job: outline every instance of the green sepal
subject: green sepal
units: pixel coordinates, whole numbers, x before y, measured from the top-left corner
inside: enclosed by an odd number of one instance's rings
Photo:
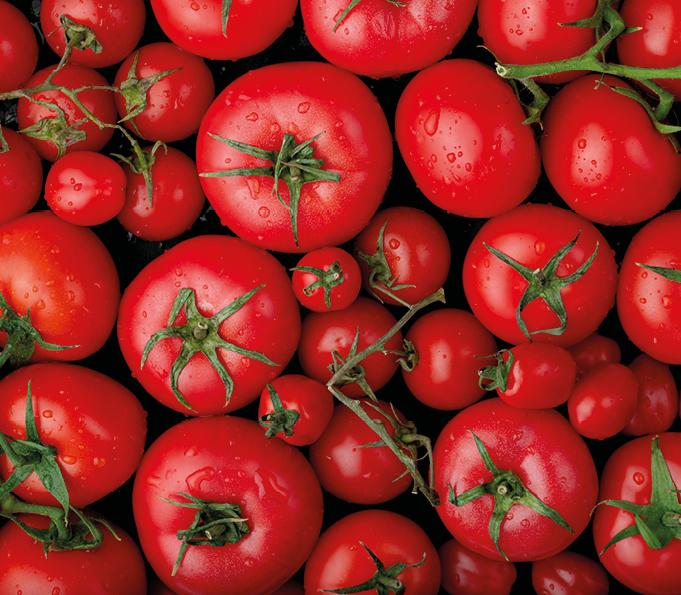
[[[492,355],[480,358],[481,359],[496,358],[496,364],[484,367],[478,371],[479,379],[478,383],[480,387],[487,391],[491,391],[497,389],[501,392],[506,392],[508,384],[508,376],[513,366],[514,358],[513,352],[507,349],[503,349]],[[503,354],[508,353],[508,360],[504,363]]]
[[[347,6],[336,21],[332,30],[334,33],[338,27],[343,20],[351,10],[361,2],[361,0],[351,0],[350,4]],[[407,5],[397,0],[386,0],[396,6],[403,7]]]
[[[86,25],[77,23],[73,21],[65,14],[61,14],[59,17],[64,33],[64,41],[67,45],[66,51],[70,51],[71,48],[81,52],[89,48],[93,53],[98,54],[102,52],[103,48],[102,44],[98,41],[94,32],[91,28]]]
[[[674,282],[681,283],[681,270],[670,268],[657,266],[647,265],[639,263],[634,263],[640,267],[646,269],[667,279]]]
[[[303,288],[303,293],[308,297],[312,295],[316,289],[322,288],[324,293],[324,302],[327,309],[331,310],[332,306],[331,301],[331,292],[333,288],[342,284],[345,280],[345,278],[339,261],[334,261],[326,271],[318,267],[306,266],[300,266],[292,267],[289,271],[296,271],[308,273],[316,276],[318,280]]]
[[[40,140],[44,140],[53,142],[58,152],[58,158],[64,156],[68,147],[86,139],[88,134],[77,127],[88,121],[88,118],[84,118],[70,125],[69,124],[63,111],[58,105],[54,103],[35,100],[31,95],[24,96],[34,103],[56,113],[55,118],[43,118],[34,124],[18,131],[23,135]]]
[[[232,0],[222,0],[221,19],[222,29],[222,33],[223,37],[227,38],[227,33],[226,31],[228,22],[229,14],[231,8]]]
[[[272,384],[267,384],[266,388],[268,389],[269,394],[274,411],[266,414],[259,418],[259,423],[262,427],[267,429],[265,434],[267,438],[273,438],[278,432],[283,432],[286,437],[294,436],[294,432],[293,428],[300,416],[299,412],[293,410],[289,410],[284,407],[276,390]]]
[[[2,128],[0,125],[0,154],[10,151],[10,148],[2,132]]]
[[[346,371],[343,377],[338,379],[336,386],[341,387],[349,384],[356,383],[361,387],[364,392],[375,404],[378,400],[365,378],[365,370],[361,365],[357,365]],[[360,328],[358,327],[347,357],[343,358],[336,349],[331,351],[332,363],[326,367],[331,372],[332,376],[343,367],[347,360],[356,357],[360,332]]]
[[[163,141],[157,140],[149,152],[142,150],[136,140],[131,139],[133,151],[133,157],[127,157],[114,153],[110,156],[115,157],[129,166],[132,173],[142,175],[145,182],[147,192],[149,208],[152,208],[153,182],[151,169],[155,161],[155,154],[159,147],[162,147],[167,155],[167,146]]]

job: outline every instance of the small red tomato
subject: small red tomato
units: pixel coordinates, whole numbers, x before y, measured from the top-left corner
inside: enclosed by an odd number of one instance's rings
[[[568,401],[568,413],[571,424],[581,435],[589,438],[602,440],[613,436],[622,430],[632,417],[636,408],[639,383],[633,371],[621,364],[602,364],[587,372],[576,385]]]
[[[594,560],[576,552],[565,550],[564,551],[542,560],[532,562],[532,584],[537,594],[549,593],[553,595],[609,595],[609,581],[607,573],[601,564]]]
[[[20,89],[34,72],[38,62],[39,49],[35,34],[29,21],[21,10],[12,4],[3,0],[0,0],[0,20],[2,27],[0,34],[0,93],[8,92]]]
[[[594,331],[593,333],[581,341],[567,348],[577,365],[576,378],[578,380],[588,371],[597,365],[604,363],[620,363],[621,357],[621,351],[617,342]]]

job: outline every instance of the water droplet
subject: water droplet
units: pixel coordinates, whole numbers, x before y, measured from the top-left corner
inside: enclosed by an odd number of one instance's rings
[[[521,521],[521,525],[526,529],[530,527],[530,521],[526,518]]]
[[[52,595],[60,595],[61,591],[60,587],[59,586],[55,586],[52,591],[51,594]]]
[[[540,255],[544,253],[546,247],[545,242],[541,241],[542,240],[537,240],[534,246],[536,255]]]
[[[43,309],[47,306],[46,305],[43,299],[39,300],[38,300],[35,305],[35,308],[39,310]]]
[[[246,116],[246,119],[252,122],[254,122],[258,120],[259,118],[258,114],[254,112],[253,112]]]
[[[258,213],[261,218],[265,218],[269,217],[270,213],[269,207],[263,206],[259,208]]]
[[[64,464],[71,465],[75,464],[77,461],[77,457],[76,457],[72,455],[62,455],[60,458]]]
[[[82,188],[82,184],[80,183],[74,185],[74,190],[77,191],[81,190]]]
[[[205,481],[211,481],[215,475],[215,469],[209,466],[198,470],[188,476],[185,481],[190,491],[199,491],[201,488],[201,484]]]
[[[200,10],[200,6],[198,3],[194,2],[192,2],[190,6],[191,9],[195,11],[196,11]]]
[[[401,244],[400,241],[394,238],[389,241],[389,247],[394,250],[400,247]]]
[[[266,497],[269,499],[273,499],[285,505],[290,500],[290,492],[279,484],[276,475],[270,471],[263,469],[259,469],[254,473],[254,478],[259,490],[259,499],[262,499]]]
[[[639,301],[640,303],[644,304],[648,303],[647,302],[646,298],[640,298]]]
[[[578,142],[578,146],[581,150],[582,149],[586,148],[587,144],[587,143],[586,139],[580,139]]]
[[[198,453],[198,447],[196,446],[191,446],[184,451],[184,456],[188,457],[192,457],[197,455]]]
[[[642,485],[645,481],[645,477],[642,473],[638,472],[635,472],[633,476],[633,481],[638,485]]]
[[[666,295],[662,297],[662,304],[664,308],[668,309],[672,307],[672,301],[671,296]]]
[[[427,135],[432,136],[436,133],[438,128],[439,122],[440,112],[438,108],[431,110],[424,123],[424,129]]]
[[[41,414],[46,418],[52,418],[53,416],[53,412],[50,410],[46,410]]]
[[[298,105],[298,112],[302,114],[307,113],[310,108],[310,103],[308,102],[303,102]]]

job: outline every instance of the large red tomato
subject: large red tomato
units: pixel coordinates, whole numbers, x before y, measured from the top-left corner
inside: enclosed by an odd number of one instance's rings
[[[9,147],[8,151],[0,152],[0,225],[26,213],[35,206],[42,192],[43,172],[41,160],[31,143],[22,135],[8,128],[2,127],[1,132],[4,139]]]
[[[0,0],[0,20],[3,24],[2,32],[0,32],[0,92],[4,93],[19,89],[29,78],[35,70],[38,61],[39,49],[35,34],[29,21],[21,10],[9,2]]]

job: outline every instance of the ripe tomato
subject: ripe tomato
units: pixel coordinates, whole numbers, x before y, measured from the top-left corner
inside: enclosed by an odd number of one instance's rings
[[[596,330],[614,304],[617,270],[614,254],[605,237],[591,223],[570,211],[549,205],[527,204],[487,221],[477,234],[468,249],[463,266],[463,285],[467,300],[474,314],[493,334],[514,345],[531,340],[567,347],[583,339]],[[501,259],[504,255],[522,266],[522,273]],[[528,300],[546,294],[556,310],[552,309],[544,298]]]
[[[328,61],[355,74],[374,78],[395,77],[427,67],[439,61],[450,53],[467,30],[474,16],[477,0],[468,0],[444,3],[431,0],[413,0],[407,4],[380,0],[363,0],[353,5],[351,11],[345,12],[351,4],[351,0],[334,0],[323,2],[319,0],[302,0],[300,6],[306,34],[313,47]]]
[[[569,347],[568,350],[576,363],[577,367],[576,378],[578,380],[589,370],[602,363],[620,363],[621,357],[621,351],[617,342],[596,332],[594,332],[583,340]]]
[[[118,339],[124,357],[133,374],[152,396],[171,409],[193,415],[206,415],[224,413],[243,407],[257,398],[267,383],[279,375],[294,354],[300,335],[300,313],[286,271],[278,261],[267,252],[234,237],[205,235],[181,242],[149,263],[128,286],[121,301],[118,322]]]
[[[399,571],[399,565],[407,565],[395,578],[406,588],[404,592],[414,595],[436,595],[439,589],[441,572],[437,551],[425,531],[418,525],[406,517],[396,513],[378,509],[364,510],[347,515],[329,527],[321,536],[306,564],[304,578],[305,593],[310,595],[325,590],[345,589],[363,584],[374,577],[378,566],[370,552],[377,558],[387,571],[393,567]],[[365,592],[370,593],[376,589],[369,587]]]
[[[219,593],[223,595],[264,595],[272,592],[288,581],[307,559],[320,533],[323,511],[322,491],[311,467],[301,452],[280,440],[268,440],[257,422],[232,416],[213,416],[187,420],[166,430],[148,449],[137,472],[133,489],[133,511],[143,551],[153,570],[166,584],[180,595],[199,593]],[[217,534],[210,547],[201,547],[200,540],[208,542],[199,522],[195,545],[190,543],[181,557],[182,541],[176,533],[197,525],[197,512],[205,524],[210,513],[217,520],[234,516],[245,520],[241,523],[225,523],[235,529],[237,542],[218,545],[219,537],[233,532],[231,528]],[[223,507],[222,511],[210,511],[180,506],[194,498]],[[236,506],[235,510],[225,511],[225,505]]]
[[[0,93],[10,92],[21,88],[34,72],[38,62],[39,49],[35,34],[29,21],[21,10],[12,4],[4,0],[0,0],[0,20],[3,24],[2,32],[0,32]]]
[[[552,409],[519,409],[494,398],[471,405],[455,416],[443,429],[434,446],[435,487],[444,502],[437,509],[438,514],[455,539],[470,549],[496,560],[506,557],[510,561],[531,561],[545,558],[566,548],[587,526],[598,492],[598,477],[591,454],[582,439],[561,414]],[[558,513],[559,517],[552,519],[528,507],[537,503],[533,496]],[[498,473],[493,473],[484,461],[475,439],[476,435],[482,441]],[[500,526],[497,546],[491,537],[493,508],[497,511]],[[488,492],[466,502],[468,491],[486,484]],[[560,517],[572,531],[559,524]]]
[[[681,158],[668,138],[655,129],[648,114],[638,102],[610,88],[632,89],[627,83],[609,75],[590,74],[568,84],[553,97],[543,115],[544,131],[541,141],[542,162],[549,181],[568,206],[592,222],[610,225],[631,225],[653,217],[670,203],[681,189]]]
[[[304,595],[304,590],[302,585],[297,581],[292,579],[286,583],[279,589],[275,591],[272,595]]]
[[[596,561],[576,552],[566,550],[543,560],[532,562],[532,584],[537,594],[549,593],[557,595],[606,595],[610,592],[608,575],[604,568]]]
[[[35,206],[42,192],[43,170],[40,158],[30,142],[23,136],[8,128],[2,127],[2,135],[9,147],[10,151],[0,152],[0,225],[26,213]]]
[[[511,87],[486,65],[467,59],[444,60],[420,72],[407,85],[398,102],[395,118],[395,135],[400,151],[411,174],[426,198],[447,212],[467,217],[489,217],[500,214],[516,206],[526,199],[534,188],[540,175],[539,150],[530,127],[523,124],[526,117]],[[466,85],[451,83],[465,79]]]
[[[383,198],[392,170],[392,139],[385,115],[375,96],[358,77],[329,64],[312,61],[274,64],[253,70],[231,82],[214,101],[202,121],[197,140],[197,163],[207,197],[224,224],[240,237],[267,249],[285,252],[307,252],[321,247],[339,245],[353,238],[367,225]],[[275,173],[279,181],[274,185]]]

